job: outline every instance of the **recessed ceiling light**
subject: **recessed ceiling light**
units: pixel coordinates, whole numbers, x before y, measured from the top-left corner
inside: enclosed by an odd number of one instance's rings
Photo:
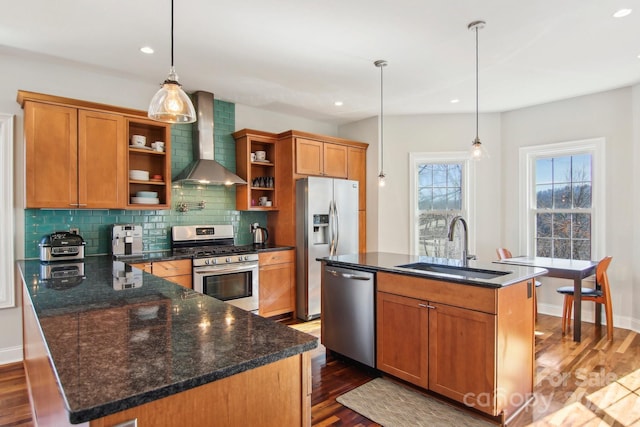
[[[613,15],[613,17],[618,18],[625,17],[629,15],[632,11],[632,9],[618,9]]]
[[[140,48],[140,51],[146,54],[153,54],[154,52],[153,48],[152,48],[148,46],[145,46]]]
[[[452,99],[451,98],[450,103],[454,104],[459,102],[459,99]]]
[[[336,101],[335,100],[334,105],[338,107],[343,106],[343,101]]]

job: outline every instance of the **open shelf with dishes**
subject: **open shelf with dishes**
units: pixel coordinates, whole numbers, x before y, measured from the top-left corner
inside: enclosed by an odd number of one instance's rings
[[[278,198],[276,170],[276,146],[277,140],[275,135],[269,133],[244,129],[233,134],[236,141],[236,173],[248,182],[246,186],[238,186],[236,190],[236,210],[248,210],[271,211],[278,210]]]
[[[127,209],[166,209],[171,207],[170,136],[170,125],[143,119],[128,119],[127,124],[127,132],[128,154],[127,158],[128,180]]]

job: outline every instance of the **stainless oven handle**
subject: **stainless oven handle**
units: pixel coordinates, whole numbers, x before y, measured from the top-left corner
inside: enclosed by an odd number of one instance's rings
[[[209,269],[205,270],[196,268],[193,272],[194,275],[213,274],[227,273],[231,272],[246,271],[252,270],[257,267],[257,264],[248,268],[246,264],[240,267],[230,268],[221,268]]]

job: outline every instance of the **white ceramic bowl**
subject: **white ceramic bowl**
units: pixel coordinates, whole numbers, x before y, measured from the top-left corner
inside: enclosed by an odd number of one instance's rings
[[[137,197],[132,197],[131,200],[133,204],[159,204],[159,199],[157,198]]]
[[[255,152],[256,156],[256,160],[259,161],[265,161],[266,159],[266,151],[257,151]]]
[[[135,146],[142,147],[146,145],[146,137],[142,135],[132,135],[131,138],[131,144]]]
[[[129,179],[148,181],[149,179],[149,171],[137,170],[130,170],[129,173]]]
[[[138,191],[136,194],[137,197],[144,198],[157,198],[158,196],[158,192],[146,191]]]

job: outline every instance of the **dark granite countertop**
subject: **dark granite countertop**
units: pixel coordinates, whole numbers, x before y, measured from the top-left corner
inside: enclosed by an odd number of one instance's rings
[[[318,344],[315,337],[253,314],[133,268],[128,271],[122,260],[113,261],[111,256],[95,256],[84,259],[84,279],[43,280],[45,273],[43,266],[38,260],[19,261],[18,265],[38,318],[68,407],[71,423],[81,423],[167,396],[314,349]],[[139,286],[123,290],[122,275],[138,275]]]
[[[499,288],[517,283],[527,279],[546,274],[547,270],[539,268],[478,262],[473,260],[468,262],[468,271],[482,270],[496,273],[497,277],[489,278],[473,277],[473,273],[467,276],[441,273],[428,273],[424,271],[398,266],[420,262],[441,266],[461,267],[461,261],[457,259],[451,259],[382,252],[370,252],[368,253],[343,255],[320,258],[316,260],[326,262],[327,264],[376,272],[381,271],[441,280],[469,285]]]

